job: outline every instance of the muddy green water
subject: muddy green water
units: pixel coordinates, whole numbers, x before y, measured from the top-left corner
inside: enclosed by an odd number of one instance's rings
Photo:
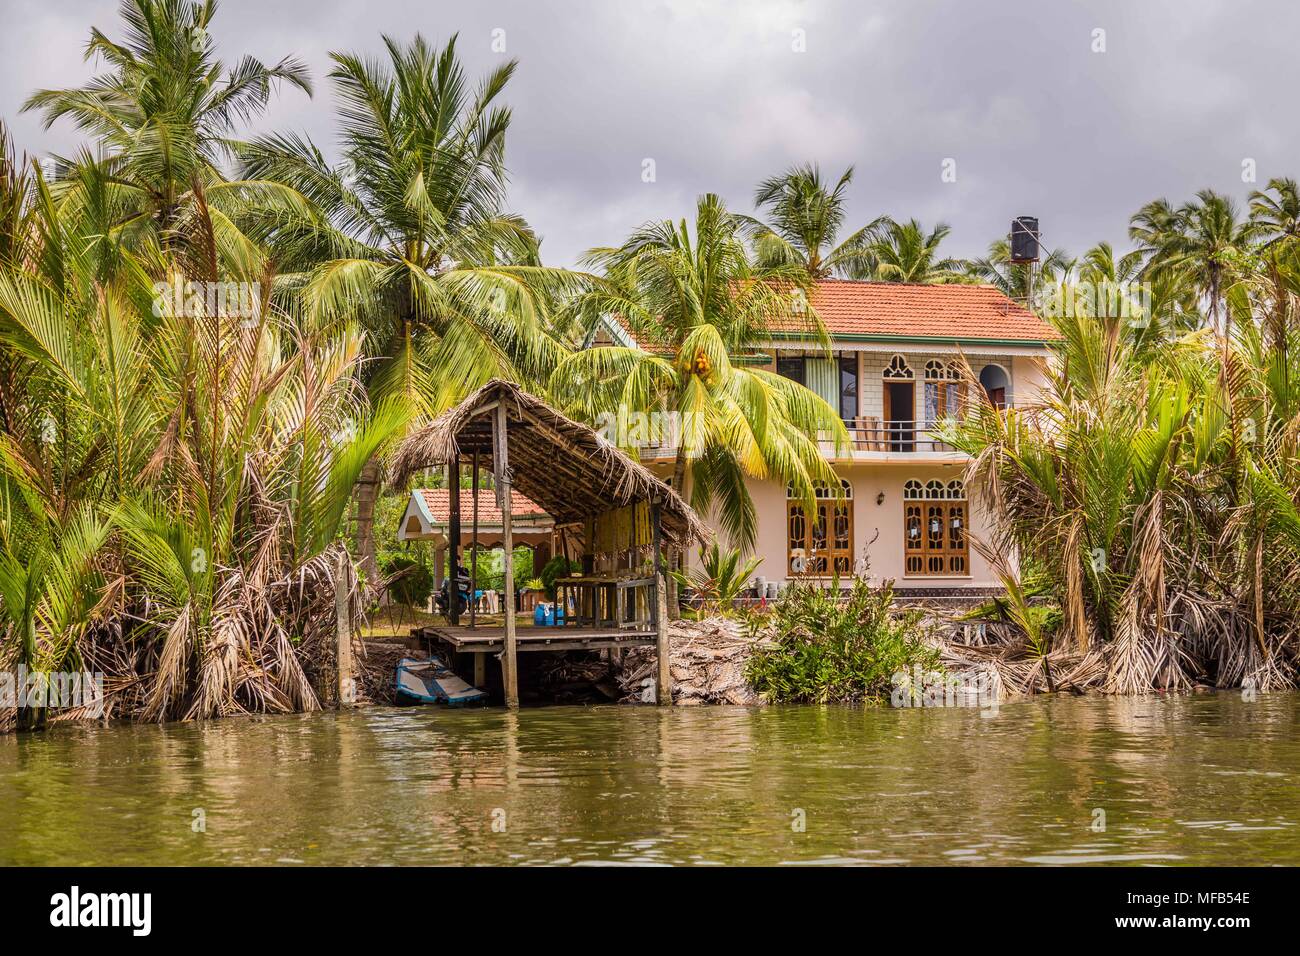
[[[792,707],[762,709],[615,707],[471,711],[372,709],[356,713],[154,726],[61,729],[40,735],[0,736],[0,864],[921,864],[1300,864],[1300,695],[1220,695],[1166,699],[1043,699],[1004,705],[990,718],[973,709],[908,710]],[[1097,809],[1105,812],[1105,832],[1093,830]]]

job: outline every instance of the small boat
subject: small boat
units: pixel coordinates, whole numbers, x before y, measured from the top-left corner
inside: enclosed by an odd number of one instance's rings
[[[440,661],[435,659],[420,660],[413,658],[402,658],[396,666],[396,684],[397,700],[399,704],[445,703],[450,706],[462,706],[485,703],[488,697],[487,693],[470,685],[456,675]]]

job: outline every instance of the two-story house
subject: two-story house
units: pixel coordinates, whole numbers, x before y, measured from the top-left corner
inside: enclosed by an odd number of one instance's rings
[[[767,367],[804,384],[840,411],[852,441],[845,452],[824,446],[845,492],[841,498],[828,492],[813,514],[776,481],[747,481],[758,517],[756,552],[763,560],[757,574],[778,583],[797,576],[845,577],[861,568],[867,554],[872,578],[894,579],[899,590],[928,595],[996,588],[997,581],[968,539],[985,525],[976,490],[963,484],[968,457],[938,441],[934,427],[941,418],[960,414],[966,399],[956,365],[964,358],[990,400],[1003,407],[1032,402],[1041,384],[1055,331],[1033,313],[990,286],[867,282],[831,279],[818,282],[808,299],[830,334],[832,355],[803,333],[777,333],[759,347]],[[670,458],[642,457],[663,478],[671,472]],[[626,344],[636,344],[624,328],[609,331]]]

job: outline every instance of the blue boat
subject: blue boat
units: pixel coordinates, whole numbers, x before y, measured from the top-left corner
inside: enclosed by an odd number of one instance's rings
[[[428,659],[402,658],[396,666],[396,691],[398,704],[418,704],[441,703],[456,707],[486,703],[488,697],[487,693],[470,685],[456,675],[439,660]]]

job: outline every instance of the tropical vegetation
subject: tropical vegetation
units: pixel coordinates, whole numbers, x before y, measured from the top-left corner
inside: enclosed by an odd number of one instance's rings
[[[545,266],[536,233],[508,204],[509,61],[473,83],[449,40],[385,38],[382,58],[335,51],[329,70],[340,132],[336,162],[298,133],[248,134],[277,93],[311,95],[309,71],[297,58],[218,60],[212,0],[122,0],[120,38],[95,28],[85,51],[103,70],[78,88],[36,91],[26,104],[48,124],[71,121],[88,139],[76,156],[23,159],[0,130],[0,670],[102,672],[108,713],[157,720],[316,708],[331,697],[337,587],[355,617],[393,576],[392,595],[417,601],[428,585],[420,556],[376,555],[374,518],[387,444],[494,376],[515,380],[591,423],[610,410],[665,415],[677,428],[671,479],[730,539],[675,579],[726,605],[751,572],[757,518],[745,482],[772,479],[811,501],[820,481],[838,487],[821,448],[847,440],[841,417],[818,395],[767,368],[761,348],[774,332],[798,332],[829,354],[830,342],[815,306],[816,282],[837,278],[920,283],[985,282],[1051,316],[1063,336],[1041,404],[1004,410],[976,402],[947,438],[974,458],[970,476],[991,516],[990,553],[1020,555],[997,613],[1033,686],[1095,686],[1122,693],[1209,683],[1267,688],[1296,685],[1300,559],[1300,197],[1294,179],[1274,178],[1243,205],[1207,189],[1182,204],[1158,198],[1132,216],[1129,253],[1102,242],[1076,259],[1052,249],[1033,267],[1013,262],[1005,238],[969,262],[946,253],[949,226],[880,216],[849,226],[852,167],[832,180],[810,162],[760,182],[748,215],[706,192],[689,218],[652,220],[584,257],[581,271]],[[892,670],[932,660],[917,619],[888,614],[889,593],[855,580],[846,598],[799,588],[774,611],[779,647],[756,657],[750,679],[776,699],[877,697]],[[46,721],[47,710],[4,708],[0,728]],[[548,590],[569,565],[557,557],[539,575]]]
[[[1267,689],[1295,686],[1298,675],[1300,567],[1300,245],[1275,215],[1288,201],[1288,185],[1277,180],[1253,196],[1251,217],[1241,220],[1232,203],[1208,191],[1179,208],[1160,200],[1135,214],[1133,229],[1142,244],[1123,270],[1183,291],[1178,295],[1153,295],[1146,311],[1126,318],[1096,313],[1085,296],[1068,297],[1074,307],[1055,320],[1063,336],[1040,406],[1002,411],[983,403],[954,428],[953,443],[975,456],[970,475],[981,487],[992,522],[991,552],[1020,554],[1023,567],[1060,609],[1060,626],[1039,639],[1038,655],[1055,656],[1056,683],[1092,684],[1120,694],[1199,683]]]
[[[672,575],[681,587],[689,589],[691,602],[695,604],[697,619],[709,614],[727,616],[732,612],[737,598],[749,587],[754,573],[762,562],[762,558],[752,557],[746,558],[739,548],[723,548],[716,539],[706,548],[700,549],[698,564],[685,572],[673,570]]]

